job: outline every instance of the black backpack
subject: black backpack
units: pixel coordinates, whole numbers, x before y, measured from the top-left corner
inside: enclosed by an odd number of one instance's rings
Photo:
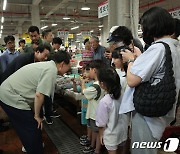
[[[173,68],[171,53],[171,51],[169,45],[163,42],[156,42],[158,43],[162,43],[165,47],[165,58],[166,56],[165,65],[165,72],[164,76],[160,82],[155,85],[151,85],[151,83],[149,81],[141,83],[140,85],[135,88],[135,90],[133,100],[134,106],[136,111],[141,114],[145,116],[152,117],[160,117],[166,115],[172,108],[176,100],[176,92],[175,79],[173,75],[174,73],[172,68]]]

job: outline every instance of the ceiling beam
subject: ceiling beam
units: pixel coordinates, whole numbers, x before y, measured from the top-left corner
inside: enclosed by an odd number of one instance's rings
[[[47,19],[49,20],[45,19],[41,22],[50,23],[54,22],[59,23],[70,23],[72,22],[73,25],[75,23],[71,21],[74,21],[72,19],[70,20],[65,20],[58,18],[54,18],[56,19]],[[13,18],[9,17],[9,18],[7,17],[5,18],[7,22],[12,22],[10,21],[17,22],[18,20],[18,23],[22,22],[22,23],[26,21],[29,22],[27,21],[31,22],[31,19],[27,17],[21,17],[23,18],[19,17]],[[98,25],[98,19],[94,18],[93,19],[92,21],[87,21],[91,19],[91,18],[88,19],[84,18],[80,17],[82,18],[75,19],[79,22],[77,23],[90,23],[95,24],[97,23]]]
[[[60,0],[60,3],[47,13],[45,17],[48,17],[52,14],[57,10],[60,8],[65,8],[67,6],[63,3],[67,3],[69,0]]]
[[[33,0],[33,3],[31,4],[35,5],[39,5],[39,3],[43,0]]]

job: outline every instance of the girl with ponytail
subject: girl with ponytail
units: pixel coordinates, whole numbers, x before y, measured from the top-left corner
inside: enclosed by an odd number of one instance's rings
[[[127,114],[119,114],[119,110],[121,105],[121,101],[123,92],[121,89],[120,79],[115,69],[111,68],[107,68],[105,69],[100,69],[98,72],[98,79],[100,87],[106,91],[107,93],[100,101],[97,109],[96,116],[96,125],[98,126],[99,130],[100,140],[101,144],[104,144],[107,149],[109,154],[115,154],[117,153],[118,145],[127,140],[128,126],[128,119],[129,119]]]

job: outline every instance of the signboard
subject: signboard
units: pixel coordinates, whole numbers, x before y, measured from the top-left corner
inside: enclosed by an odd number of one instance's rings
[[[70,39],[74,38],[74,35],[73,34],[68,34],[68,38],[72,38]]]
[[[108,15],[108,0],[107,0],[103,2],[98,5],[98,18],[100,18],[104,17]]]
[[[82,31],[81,34],[83,36],[87,36],[91,35],[91,32],[87,31]]]
[[[69,35],[69,31],[58,31],[57,34],[58,37],[67,37]]]
[[[175,18],[180,19],[180,9],[176,9],[178,10],[168,12],[173,16],[171,17]]]

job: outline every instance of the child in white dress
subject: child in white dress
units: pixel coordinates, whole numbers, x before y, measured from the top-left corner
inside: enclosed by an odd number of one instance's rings
[[[99,131],[101,144],[104,144],[107,149],[109,154],[115,154],[117,153],[118,145],[127,140],[129,118],[128,114],[119,114],[119,111],[121,104],[122,95],[123,91],[121,90],[120,79],[115,69],[111,68],[106,68],[108,69],[100,69],[98,73],[98,78],[100,87],[106,91],[107,93],[100,101],[97,110],[96,120],[96,124],[99,128]]]

